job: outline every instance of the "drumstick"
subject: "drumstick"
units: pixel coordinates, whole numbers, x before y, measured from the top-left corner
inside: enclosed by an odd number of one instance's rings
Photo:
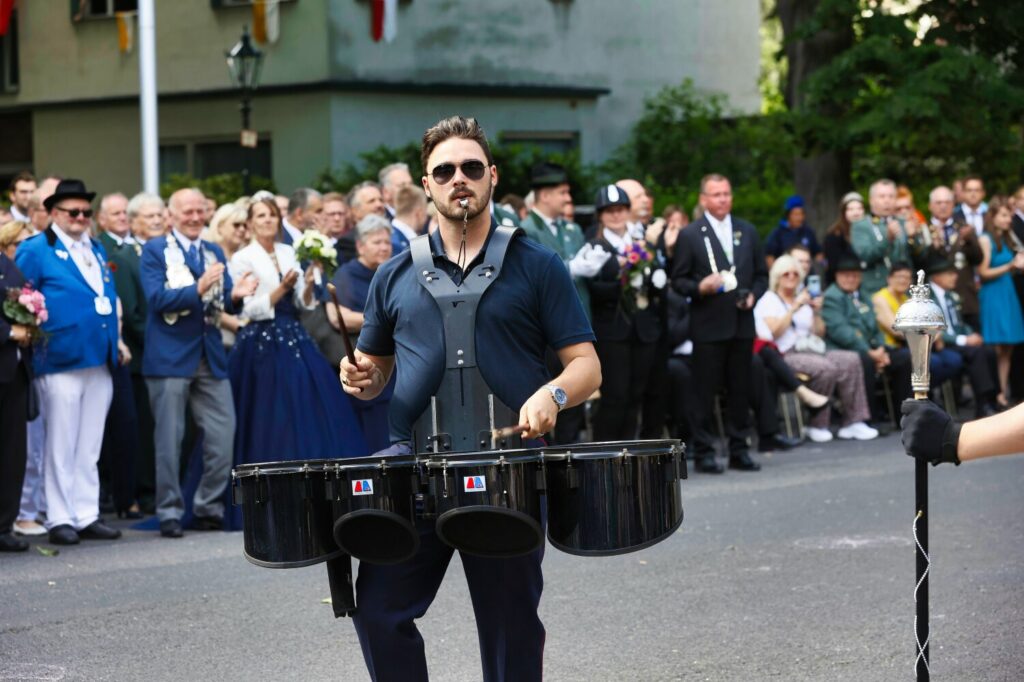
[[[335,285],[329,282],[327,288],[336,311],[339,327],[339,332],[342,337],[348,359],[353,368],[357,367],[353,347],[343,318],[342,309],[338,300]],[[359,388],[361,393],[363,388]]]
[[[502,439],[507,438],[514,435],[523,433],[529,430],[529,425],[514,425],[492,430],[491,435],[492,441],[496,441]]]

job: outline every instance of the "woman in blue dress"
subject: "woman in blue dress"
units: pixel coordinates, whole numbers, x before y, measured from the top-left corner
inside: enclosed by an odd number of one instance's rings
[[[1015,344],[1024,343],[1024,320],[1012,277],[1014,273],[1024,271],[1024,253],[1014,253],[1010,233],[1013,214],[1007,199],[995,196],[990,202],[984,217],[984,233],[979,241],[983,254],[983,259],[978,269],[982,282],[980,297],[982,334],[985,344],[995,345],[1000,392],[996,400],[1000,407],[1008,407],[1008,384],[1012,351]]]
[[[355,228],[357,258],[345,262],[339,269],[334,278],[347,330],[354,333],[361,329],[370,283],[378,267],[392,256],[391,225],[385,218],[376,214],[370,214],[362,219]],[[390,446],[388,414],[389,404],[394,388],[396,372],[385,390],[373,400],[365,401],[349,396],[357,415],[367,442],[373,453]],[[328,306],[330,321],[338,327],[334,306]]]
[[[246,298],[241,316],[251,321],[239,331],[228,363],[237,419],[233,465],[267,461],[325,459],[368,455],[369,451],[347,396],[343,393],[337,373],[324,358],[298,320],[299,307],[310,309],[316,304],[312,283],[315,264],[304,275],[292,247],[277,241],[281,223],[280,211],[272,199],[252,201],[247,214],[253,241],[233,255],[230,266],[233,273],[251,272],[260,282],[254,294]],[[232,507],[225,525],[229,528],[241,529],[241,507]]]

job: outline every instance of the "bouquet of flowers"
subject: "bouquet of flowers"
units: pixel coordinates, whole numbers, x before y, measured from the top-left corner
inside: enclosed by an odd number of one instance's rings
[[[330,279],[337,267],[337,251],[329,242],[326,236],[315,230],[307,229],[295,244],[296,256],[300,262],[307,261],[319,264],[325,275]],[[319,271],[316,275],[317,283],[321,285]]]
[[[49,319],[44,295],[27,284],[21,288],[13,287],[7,289],[6,296],[3,301],[2,309],[5,316],[13,322],[30,328],[33,342],[37,342],[43,339],[43,335],[39,327]]]
[[[634,241],[627,246],[623,255],[625,260],[620,277],[624,307],[629,311],[646,309],[650,305],[649,292],[649,285],[659,289],[663,288],[667,282],[667,277],[664,271],[658,264],[652,252],[647,248],[646,244],[640,241]]]

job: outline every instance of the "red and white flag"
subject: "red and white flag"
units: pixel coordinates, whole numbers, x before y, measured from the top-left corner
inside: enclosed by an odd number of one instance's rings
[[[382,38],[389,43],[393,41],[397,34],[397,10],[398,0],[371,0],[371,34],[374,41],[379,43]]]
[[[10,26],[11,15],[15,4],[15,0],[0,0],[0,36],[6,35]]]

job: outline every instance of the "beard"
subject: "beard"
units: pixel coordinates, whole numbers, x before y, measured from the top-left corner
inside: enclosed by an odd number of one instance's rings
[[[459,200],[451,197],[460,190],[453,190],[443,203],[435,202],[436,209],[440,215],[452,222],[462,222],[468,210],[463,208],[459,205]],[[482,193],[467,197],[469,202],[467,220],[472,221],[481,215],[484,211],[488,211],[490,201],[494,188],[488,183],[485,189]],[[463,188],[467,191],[473,191],[468,188]]]

